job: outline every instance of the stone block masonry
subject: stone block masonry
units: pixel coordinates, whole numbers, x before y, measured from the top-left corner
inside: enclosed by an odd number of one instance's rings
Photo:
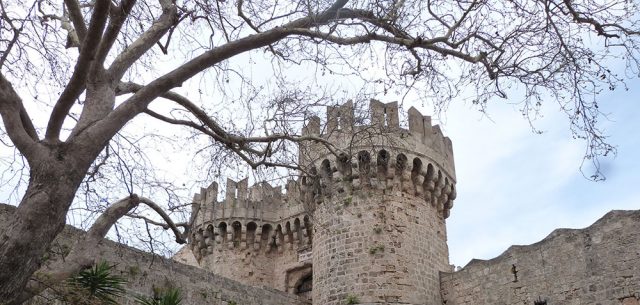
[[[640,305],[640,211],[613,211],[588,228],[580,230],[559,229],[540,242],[527,246],[513,246],[500,256],[488,261],[474,260],[459,272],[452,272],[448,259],[446,224],[457,193],[452,143],[430,119],[413,108],[408,111],[408,129],[400,127],[398,103],[370,102],[369,119],[356,120],[352,103],[327,107],[326,120],[310,117],[301,133],[314,141],[300,143],[298,163],[303,167],[300,179],[288,181],[284,189],[264,182],[249,186],[247,179],[239,181],[227,180],[224,200],[218,201],[218,184],[213,182],[193,197],[191,218],[193,225],[189,242],[174,258],[192,267],[105,240],[94,254],[118,265],[116,271],[129,279],[128,288],[132,294],[150,295],[154,289],[170,286],[180,287],[185,296],[185,304],[339,305],[357,304],[370,305]],[[55,247],[67,248],[83,232],[68,227],[56,242]],[[0,226],[11,209],[0,206]]]
[[[318,117],[310,120],[302,133],[326,139],[340,150],[331,151],[321,144],[304,144],[300,150],[300,161],[308,163],[309,176],[303,177],[301,195],[309,208],[313,221],[313,303],[325,305],[360,304],[441,304],[439,272],[449,270],[445,221],[456,197],[452,147],[451,143],[431,121],[412,108],[409,112],[409,130],[399,127],[397,102],[385,104],[372,100],[370,105],[371,125],[354,125],[353,107],[350,103],[328,108],[325,128],[321,128]]]
[[[111,264],[115,264],[115,274],[125,277],[128,281],[127,290],[129,295],[153,295],[153,290],[170,286],[179,288],[183,296],[183,305],[226,305],[230,304],[245,305],[309,305],[308,302],[294,295],[271,288],[248,286],[212,273],[207,270],[182,264],[172,260],[148,253],[105,239],[100,246],[96,249],[94,255],[102,258]],[[69,249],[73,242],[79,239],[83,231],[67,226],[55,241],[52,250],[51,259],[55,258],[55,253],[60,253],[62,249]],[[11,206],[0,204],[0,224],[5,223],[7,219],[15,208]],[[52,304],[51,300],[40,297],[36,297],[30,304]],[[136,304],[132,298],[127,298],[121,301],[121,305],[131,305]]]
[[[490,260],[474,260],[458,272],[441,274],[441,285],[443,301],[446,305],[519,305],[523,304],[602,305],[638,305],[640,298],[640,211],[611,211],[587,229],[557,229],[543,240],[535,244],[526,246],[512,246],[500,256]]]

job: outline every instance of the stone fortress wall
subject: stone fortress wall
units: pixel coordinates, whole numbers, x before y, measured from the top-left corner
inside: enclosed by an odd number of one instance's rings
[[[261,183],[248,188],[248,179],[237,182],[227,179],[225,200],[217,202],[217,184],[214,183],[194,196],[193,216],[195,224],[190,246],[199,265],[220,275],[251,285],[265,285],[285,291],[294,292],[295,285],[305,276],[309,276],[311,272],[310,257],[305,257],[304,253],[309,252],[311,245],[311,226],[309,217],[305,213],[299,198],[299,189],[295,181],[288,181],[284,195],[280,187],[273,187],[267,183]]]
[[[586,229],[557,229],[540,242],[525,246],[512,246],[501,255],[491,260],[473,260],[459,272],[441,274],[443,303],[447,305],[461,305],[465,304],[486,305],[546,304],[579,305],[587,304],[598,305],[640,305],[640,211],[612,211]]]
[[[95,254],[116,263],[118,272],[130,279],[129,290],[138,294],[150,294],[154,287],[170,285],[180,287],[186,296],[184,304],[291,305],[305,304],[332,305],[352,304],[455,305],[473,304],[488,305],[579,305],[640,305],[640,211],[612,211],[589,228],[578,230],[558,229],[541,242],[527,246],[513,246],[500,256],[488,261],[474,260],[461,270],[454,272],[448,261],[446,223],[456,195],[456,180],[451,141],[442,135],[440,128],[412,107],[408,113],[408,129],[400,128],[397,104],[371,101],[370,116],[366,124],[356,124],[352,103],[328,108],[326,120],[312,116],[302,131],[303,135],[317,140],[301,144],[299,162],[306,166],[299,180],[287,182],[284,194],[281,189],[262,182],[249,188],[247,180],[227,181],[225,198],[218,203],[218,185],[214,183],[194,196],[192,207],[193,230],[188,244],[171,261],[105,240]],[[68,227],[55,244],[68,247],[82,232]],[[0,205],[0,226],[11,210]]]
[[[105,239],[94,251],[93,255],[107,261],[111,265],[116,265],[112,274],[127,278],[127,297],[119,302],[123,305],[130,305],[137,304],[133,296],[140,295],[153,296],[154,292],[170,287],[179,288],[183,298],[183,305],[227,305],[231,304],[244,305],[260,304],[267,305],[309,305],[308,301],[288,293],[268,287],[254,287],[214,274],[207,270],[183,264],[173,260],[139,250]],[[62,254],[68,252],[75,241],[79,240],[84,232],[68,225],[53,243],[48,256],[49,260],[60,259]],[[14,211],[16,207],[0,204],[0,229]],[[36,297],[29,302],[30,305],[51,304],[58,304],[50,298],[50,292],[46,292],[42,297]]]
[[[220,203],[206,202],[217,185],[212,185],[195,197],[197,221],[201,228],[192,239],[192,246],[202,267],[249,284],[264,285],[295,293],[303,282],[312,278],[313,304],[334,305],[356,302],[360,304],[514,304],[610,304],[639,305],[640,289],[640,212],[613,212],[585,230],[557,230],[542,242],[533,245],[512,247],[499,257],[488,261],[474,260],[462,270],[454,272],[449,264],[445,219],[449,216],[456,194],[456,181],[451,140],[442,135],[440,128],[413,108],[408,111],[408,129],[400,128],[397,104],[371,101],[370,120],[365,124],[357,124],[351,103],[327,108],[327,119],[311,117],[301,133],[317,140],[300,144],[299,163],[306,166],[304,175],[297,181],[288,181],[285,195],[277,188],[262,183],[248,189],[246,180],[227,183],[227,199]]]
[[[317,136],[329,142],[331,147],[321,142],[302,145],[299,158],[307,162],[311,175],[302,179],[304,202],[311,202],[314,232],[313,247],[313,303],[318,304],[338,305],[356,299],[363,304],[440,304],[439,272],[449,270],[445,220],[455,198],[455,173],[450,139],[443,137],[439,128],[431,125],[429,117],[424,117],[413,108],[409,112],[409,130],[400,128],[397,103],[384,104],[373,100],[370,105],[371,123],[366,125],[355,125],[352,103],[328,108],[325,127],[321,128],[319,118],[312,118],[303,131],[303,135]]]
[[[189,244],[199,265],[221,275],[252,285],[264,285],[295,293],[307,292],[300,289],[315,287],[313,294],[319,304],[338,304],[351,295],[371,303],[403,303],[420,304],[422,300],[436,301],[440,299],[438,272],[449,269],[445,221],[455,197],[455,176],[451,141],[443,136],[438,126],[432,126],[429,117],[425,117],[413,108],[409,111],[409,129],[400,128],[397,103],[384,104],[373,100],[370,105],[370,118],[368,124],[356,124],[352,103],[327,108],[325,124],[317,117],[310,118],[301,134],[319,140],[301,145],[299,163],[305,166],[300,181],[288,181],[283,195],[280,188],[262,182],[249,188],[246,179],[239,182],[227,180],[225,200],[217,202],[217,184],[212,184],[194,197],[193,214],[195,225]],[[428,259],[423,258],[422,253],[428,253]]]

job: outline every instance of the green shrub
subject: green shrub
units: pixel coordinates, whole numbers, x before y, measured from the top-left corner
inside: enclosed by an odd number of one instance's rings
[[[350,294],[348,294],[345,300],[347,305],[358,304],[359,302],[359,300],[357,296]]]
[[[182,301],[182,296],[180,290],[177,288],[167,288],[157,294],[156,296],[152,297],[140,296],[136,297],[136,303],[143,305],[179,305]]]
[[[113,266],[108,265],[106,261],[101,261],[101,262],[88,269],[82,271],[76,276],[69,279],[69,284],[74,288],[80,289],[72,292],[73,296],[76,300],[73,303],[91,303],[91,299],[96,299],[108,304],[118,304],[115,299],[124,295],[125,291],[123,286],[126,282],[126,279],[111,274]],[[76,299],[83,295],[86,297],[84,301]]]

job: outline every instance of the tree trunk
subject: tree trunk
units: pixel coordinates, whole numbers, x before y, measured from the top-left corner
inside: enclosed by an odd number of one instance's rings
[[[64,228],[67,212],[88,167],[87,161],[69,162],[75,159],[71,156],[65,156],[65,149],[63,144],[48,150],[49,155],[39,158],[40,162],[31,165],[29,184],[25,194],[10,221],[5,224],[0,240],[0,304],[7,304],[17,297],[28,281],[32,274],[40,268],[44,256],[54,239]]]

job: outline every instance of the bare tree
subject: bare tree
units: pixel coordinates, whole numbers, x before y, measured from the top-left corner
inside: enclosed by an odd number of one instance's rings
[[[277,155],[288,147],[283,143],[317,139],[287,132],[282,115],[324,90],[321,86],[300,87],[296,90],[282,90],[281,102],[297,101],[269,118],[246,116],[264,122],[242,131],[222,119],[209,107],[215,97],[228,104],[233,91],[252,108],[260,97],[252,93],[251,76],[243,74],[242,65],[230,65],[231,59],[248,54],[263,54],[270,57],[276,79],[286,87],[287,66],[311,63],[319,73],[356,76],[381,92],[416,90],[442,108],[462,90],[474,88],[477,105],[482,109],[493,97],[506,98],[514,85],[523,93],[516,96],[526,117],[534,116],[538,108],[549,100],[558,103],[569,119],[574,135],[587,140],[587,159],[609,154],[613,149],[598,128],[599,113],[597,95],[600,91],[624,87],[624,79],[639,73],[639,11],[636,1],[550,0],[461,0],[275,1],[173,0],[144,1],[128,0],[65,0],[62,4],[49,1],[0,0],[0,112],[3,123],[0,136],[2,143],[15,148],[28,167],[28,186],[10,223],[4,225],[0,238],[0,300],[9,304],[25,299],[20,293],[27,285],[32,293],[39,291],[34,278],[61,279],[88,264],[82,250],[99,241],[116,221],[143,203],[153,208],[164,221],[159,224],[173,229],[179,242],[188,231],[172,220],[156,203],[131,191],[128,197],[106,207],[89,230],[86,240],[78,243],[64,263],[51,270],[40,270],[43,254],[65,225],[65,218],[81,186],[99,176],[106,159],[128,164],[113,147],[129,123],[145,116],[172,125],[182,127],[209,138],[213,146],[230,152],[254,168],[276,166],[297,167]],[[195,102],[178,93],[182,84],[203,74],[216,81],[215,94]],[[43,110],[48,118],[40,127],[36,113]],[[627,64],[621,75],[607,65]],[[169,55],[175,60],[159,68],[156,64]],[[162,101],[171,103],[170,109],[153,107]],[[235,76],[243,85],[227,84]]]

